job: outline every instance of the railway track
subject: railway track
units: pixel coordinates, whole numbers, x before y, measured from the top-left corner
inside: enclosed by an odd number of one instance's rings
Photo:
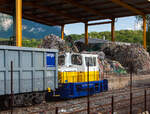
[[[67,114],[69,113],[76,112],[76,111],[81,113],[85,113],[87,109],[87,97],[81,97],[83,98],[79,98],[68,100],[62,100],[62,99],[45,102],[42,103],[42,104],[29,107],[26,107],[16,108],[13,110],[18,112],[20,111],[25,114],[36,114],[48,112],[51,114],[54,114],[56,110],[56,107],[58,107],[58,111],[60,114],[67,113]],[[90,97],[90,107],[93,112],[99,111],[100,112],[110,111],[111,109],[111,99],[113,95],[114,97],[114,101],[116,109],[117,110],[119,110],[118,107],[121,109],[121,106],[126,107],[124,106],[129,107],[130,92],[129,88],[123,88],[125,89],[121,89],[105,92],[91,96]],[[133,88],[133,97],[135,97],[140,98],[140,97],[137,96],[142,96],[144,95],[144,90],[141,88]],[[4,114],[7,112],[11,112],[8,110],[6,111],[2,111],[0,114]],[[147,94],[150,94],[149,89],[147,89]],[[144,101],[144,100],[141,100],[141,102]],[[142,97],[141,98],[142,99]]]

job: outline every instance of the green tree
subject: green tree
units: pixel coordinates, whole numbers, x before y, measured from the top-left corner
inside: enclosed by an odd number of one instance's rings
[[[118,31],[115,31],[115,35],[116,41],[123,42],[138,43],[142,44],[142,39],[143,35],[142,37],[143,32],[140,30],[136,31],[130,30],[122,30]],[[91,32],[88,34],[90,38],[96,38],[103,39],[104,35],[106,40],[111,40],[111,32],[107,31],[103,32]],[[72,40],[77,40],[83,38],[84,38],[84,34],[79,35],[75,34],[70,34],[72,35],[68,35],[70,36],[74,39]],[[66,37],[68,37],[67,35]]]
[[[25,38],[26,39],[23,39],[22,43],[24,48],[25,47],[37,47],[41,44],[42,40],[38,40],[33,38],[31,39],[29,39]]]

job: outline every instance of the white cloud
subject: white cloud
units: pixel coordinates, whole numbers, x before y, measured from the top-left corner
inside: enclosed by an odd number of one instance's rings
[[[40,32],[44,32],[45,30],[42,28],[40,27],[36,29]]]
[[[32,27],[29,31],[30,32],[32,32],[36,29]]]
[[[29,28],[29,32],[37,33],[39,32],[43,32],[46,31],[42,28],[41,27],[37,28],[32,27],[30,30]]]
[[[5,20],[2,24],[4,30],[6,31],[11,27],[12,23],[13,23],[11,19],[5,19]]]
[[[68,31],[70,30],[64,29],[64,33],[67,35],[72,34]]]
[[[27,27],[26,25],[22,25],[22,29],[24,30],[28,28]]]
[[[13,23],[13,20],[10,18],[11,17],[5,14],[2,14],[1,12],[0,17],[1,17],[0,20],[0,25],[3,30],[6,31],[10,28]]]
[[[127,30],[133,30],[133,28],[129,27],[127,28],[125,29]]]
[[[140,22],[136,22],[134,25],[134,29],[137,30],[141,30],[142,28],[142,21],[138,21]]]

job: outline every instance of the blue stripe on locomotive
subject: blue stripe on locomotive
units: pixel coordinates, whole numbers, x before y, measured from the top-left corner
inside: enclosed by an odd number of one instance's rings
[[[88,82],[81,82],[77,83],[68,83],[60,84],[60,93],[59,93],[61,98],[62,98],[66,99],[80,97],[89,95],[88,94]],[[108,80],[105,79],[100,81],[95,81],[89,82],[89,94],[92,95],[96,93],[101,93],[99,92],[107,91],[108,89]]]

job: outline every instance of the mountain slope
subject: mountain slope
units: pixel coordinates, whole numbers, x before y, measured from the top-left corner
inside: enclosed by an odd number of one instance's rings
[[[22,30],[23,38],[34,38],[38,39],[42,38],[47,35],[50,34],[54,34],[60,36],[60,27],[56,26],[49,26],[41,24],[27,20],[23,19],[22,21],[23,27],[22,25]],[[12,36],[13,34],[13,21],[12,16],[11,16],[4,14],[0,13],[0,38],[8,38]]]

